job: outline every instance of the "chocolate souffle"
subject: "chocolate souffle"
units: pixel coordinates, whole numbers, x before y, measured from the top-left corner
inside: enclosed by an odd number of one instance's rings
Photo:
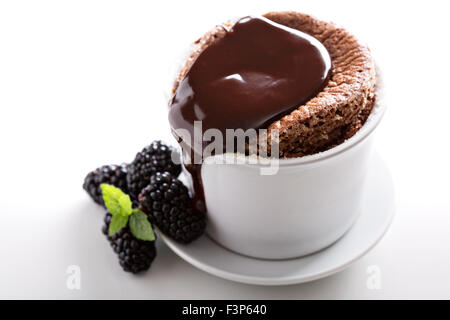
[[[294,83],[298,88],[296,104],[286,98],[293,90],[279,98],[285,104],[278,113],[273,110],[266,110],[265,118],[260,118],[253,122],[254,129],[267,128],[269,133],[274,129],[279,129],[279,156],[287,158],[299,157],[327,150],[341,143],[355,134],[362,126],[368,117],[374,105],[376,77],[374,62],[369,49],[348,32],[332,23],[321,21],[309,15],[295,12],[271,12],[264,15],[264,19],[268,19],[276,24],[297,30],[315,38],[325,47],[332,64],[326,70],[326,57],[316,57],[300,66],[304,68],[312,65],[318,72],[309,74],[303,82]],[[239,49],[238,45],[245,46],[245,42],[230,44],[222,43],[235,32],[241,34],[251,31],[250,27],[237,26],[238,23],[228,23],[215,27],[194,43],[193,50],[180,71],[174,85],[169,117],[173,130],[185,126],[188,121],[202,120],[202,115],[198,115],[200,107],[191,101],[191,110],[178,110],[181,99],[177,95],[181,96],[184,89],[184,98],[195,96],[201,90],[195,91],[194,79],[187,79],[191,73],[191,78],[201,67],[202,62],[207,67],[208,58],[223,59],[215,64],[214,68],[236,54]],[[248,99],[237,108],[227,108],[224,104],[209,114],[215,116],[221,120],[231,118],[226,127],[248,129],[253,123],[246,121],[246,103],[250,105],[256,103]],[[282,46],[286,43],[277,43],[277,36],[280,31],[267,29],[267,41],[261,42],[261,48],[247,50],[271,50],[270,46]],[[227,95],[226,89],[234,87],[228,84],[218,88],[222,91],[214,91],[214,85],[209,86],[211,94],[221,95],[225,90],[222,100],[227,101],[234,97],[232,89]],[[289,56],[296,47],[288,42],[285,51],[289,62]],[[185,115],[191,112],[193,116],[179,120],[179,114]],[[241,88],[240,99],[248,93]],[[259,75],[255,81],[261,81],[267,78]],[[266,26],[261,25],[257,30],[261,33]],[[245,59],[250,51],[245,53],[239,52]],[[214,97],[209,97],[203,101],[214,101]],[[259,18],[246,17],[246,23],[253,19]],[[283,72],[289,72],[289,66],[285,66]],[[212,70],[218,74],[225,70]],[[319,58],[324,58],[319,68]],[[185,80],[189,93],[183,86]],[[269,68],[267,72],[279,72]],[[304,94],[299,92],[307,86]],[[309,52],[312,56],[311,48],[306,48]],[[259,93],[260,88],[252,92]],[[279,87],[272,86],[273,91]],[[220,123],[212,119],[212,123]],[[272,97],[267,95],[268,101]],[[322,75],[320,80],[318,74]]]
[[[202,163],[192,161],[194,155],[201,154],[211,142],[200,141],[200,149],[195,134],[195,121],[202,121],[201,134],[215,128],[220,131],[223,142],[219,150],[214,149],[215,154],[228,151],[226,132],[230,129],[245,131],[252,129],[258,130],[256,150],[260,155],[276,156],[271,149],[271,132],[278,131],[279,157],[284,158],[302,157],[326,150],[340,144],[355,134],[364,125],[374,105],[376,77],[374,63],[369,49],[344,29],[304,14],[293,12],[272,12],[260,17],[244,17],[235,22],[219,25],[195,42],[191,53],[175,80],[169,110],[169,120],[173,133],[183,147],[183,159],[185,167],[192,177],[196,209],[206,212],[201,170]],[[244,149],[233,150],[242,153],[254,153],[248,146],[252,144],[248,142]],[[180,129],[189,132],[188,138],[180,136]]]

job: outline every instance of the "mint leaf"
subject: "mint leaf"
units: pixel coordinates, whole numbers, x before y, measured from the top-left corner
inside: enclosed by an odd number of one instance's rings
[[[125,216],[120,214],[117,214],[112,216],[109,227],[109,236],[112,236],[126,226],[127,222],[128,222],[129,216]]]
[[[123,193],[119,198],[118,200],[121,207],[121,214],[125,216],[128,216],[132,214],[132,202],[129,195]]]
[[[105,205],[108,210],[113,216],[118,215],[127,216],[131,215],[132,211],[132,203],[130,197],[126,194],[120,189],[114,186],[107,184],[102,184],[100,185],[102,192],[103,198]]]
[[[137,238],[141,240],[150,241],[155,241],[155,235],[152,226],[148,220],[148,218],[146,214],[138,209],[134,209],[132,215],[130,216],[130,220],[129,225],[131,233]]]

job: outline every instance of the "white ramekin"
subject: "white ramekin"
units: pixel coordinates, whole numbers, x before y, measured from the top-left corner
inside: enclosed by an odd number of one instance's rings
[[[237,164],[225,155],[219,155],[226,164],[218,164],[214,161],[206,161],[202,166],[201,173],[204,189],[208,220],[207,234],[219,244],[235,252],[252,257],[267,259],[283,259],[299,257],[318,251],[334,243],[351,227],[360,212],[360,202],[372,149],[373,131],[378,125],[384,113],[385,107],[381,81],[378,81],[376,105],[364,126],[351,138],[335,148],[314,155],[291,159],[279,159],[279,171],[274,175],[261,175],[261,164]]]

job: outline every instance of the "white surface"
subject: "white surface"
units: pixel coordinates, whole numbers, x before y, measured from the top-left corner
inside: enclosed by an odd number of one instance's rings
[[[449,195],[450,155],[448,150],[450,109],[448,95],[449,55],[450,43],[446,40],[450,25],[446,1],[257,1],[172,1],[167,3],[146,1],[0,1],[0,215],[0,298],[278,298],[450,298],[450,199]],[[103,164],[131,160],[136,152],[151,140],[168,135],[162,80],[174,59],[188,42],[216,23],[234,16],[267,11],[271,9],[293,9],[312,13],[324,19],[333,20],[353,31],[369,44],[382,68],[389,91],[389,109],[377,132],[376,148],[386,161],[392,173],[396,189],[397,213],[391,229],[376,248],[346,271],[325,279],[301,285],[267,288],[238,284],[211,276],[190,266],[159,242],[159,255],[149,273],[136,277],[120,272],[116,258],[101,234],[102,210],[91,203],[80,187],[87,171]],[[82,273],[81,290],[68,290],[66,286],[66,268],[74,264],[80,266]],[[381,289],[368,289],[371,266],[378,266]]]
[[[269,260],[257,259],[241,255],[226,249],[205,235],[190,245],[182,245],[163,235],[163,241],[183,259],[202,270],[225,279],[249,284],[268,285],[283,285],[301,283],[311,281],[325,277],[340,271],[354,263],[376,245],[388,229],[393,217],[395,209],[394,194],[395,194],[391,176],[386,166],[378,156],[370,160],[371,169],[368,174],[362,198],[359,217],[348,232],[338,241],[323,250],[300,258],[280,260]]]

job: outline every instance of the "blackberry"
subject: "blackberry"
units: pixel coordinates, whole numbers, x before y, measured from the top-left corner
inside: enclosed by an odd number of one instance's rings
[[[150,183],[147,187],[143,189],[138,198],[139,202],[139,208],[148,215],[151,223],[155,225],[166,235],[179,242],[188,243],[196,239],[202,235],[206,226],[206,220],[204,214],[194,209],[188,190],[183,183],[168,172],[161,173],[159,172],[150,177]]]
[[[181,165],[175,164],[172,160],[171,155],[173,151],[173,148],[166,145],[160,141],[154,141],[137,154],[133,162],[128,167],[127,182],[130,195],[137,198],[142,189],[148,185],[150,177],[157,172],[169,171],[173,176],[178,176],[181,171]]]
[[[119,258],[119,262],[124,271],[131,272],[135,274],[149,269],[156,255],[155,241],[144,241],[136,238],[130,231],[128,226],[123,228],[112,236],[108,235],[109,226],[112,216],[110,213],[106,213],[104,220],[104,224],[102,231],[106,236],[112,248]]]
[[[126,179],[127,173],[127,167],[126,163],[121,165],[107,165],[100,167],[95,170],[91,172],[86,176],[83,184],[83,188],[90,196],[95,202],[99,204],[104,206],[104,203],[100,186],[103,182],[120,188],[123,192],[128,193],[128,188]]]

